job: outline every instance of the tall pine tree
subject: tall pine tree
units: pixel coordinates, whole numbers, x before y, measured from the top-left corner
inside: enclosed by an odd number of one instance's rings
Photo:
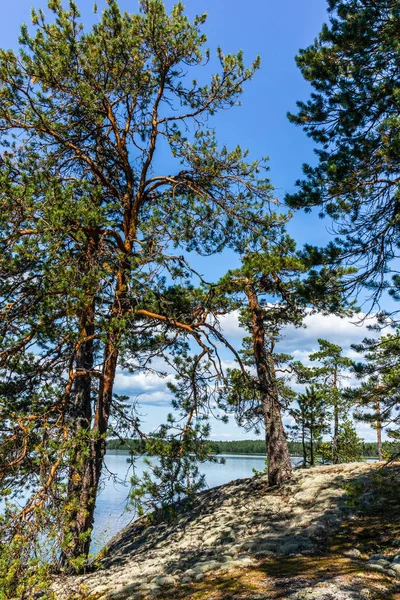
[[[230,309],[237,308],[240,312],[240,322],[250,334],[244,341],[242,368],[229,371],[226,394],[230,405],[236,409],[240,422],[251,424],[260,420],[265,428],[268,464],[268,478],[270,485],[279,485],[291,476],[291,467],[286,436],[283,425],[282,412],[293,398],[281,374],[293,372],[290,363],[292,358],[277,351],[277,345],[283,334],[284,328],[290,325],[297,327],[303,326],[305,317],[314,310],[340,314],[347,311],[341,293],[341,280],[347,271],[341,268],[331,269],[320,265],[314,269],[313,256],[297,252],[295,242],[286,234],[282,217],[281,232],[267,244],[260,243],[257,250],[243,255],[240,269],[229,271],[217,286],[222,298],[231,297]]]
[[[209,57],[201,27],[205,21],[204,14],[189,22],[179,1],[168,15],[162,0],[141,0],[138,14],[121,13],[116,0],[110,0],[94,26],[86,32],[74,1],[64,10],[61,0],[48,0],[53,21],[48,21],[42,11],[32,11],[34,33],[23,26],[19,53],[0,50],[0,124],[2,152],[0,166],[0,223],[1,237],[0,280],[2,416],[0,483],[2,491],[30,489],[22,510],[12,510],[3,539],[10,541],[52,526],[60,561],[80,566],[88,554],[97,491],[99,485],[111,415],[118,421],[114,384],[118,367],[146,372],[151,358],[192,337],[203,352],[212,353],[202,340],[201,331],[206,329],[206,316],[197,312],[195,302],[176,291],[190,285],[194,271],[184,256],[193,253],[211,255],[244,242],[249,226],[262,237],[274,223],[267,211],[271,187],[263,176],[264,160],[248,163],[246,151],[219,146],[208,119],[219,111],[233,107],[259,65],[258,59],[247,69],[241,56],[217,52],[218,72],[203,86],[190,77]],[[161,149],[167,158],[162,171],[156,156]]]

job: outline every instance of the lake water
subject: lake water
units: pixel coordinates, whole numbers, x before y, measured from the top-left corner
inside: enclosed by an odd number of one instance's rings
[[[117,533],[130,522],[136,518],[135,514],[126,510],[129,487],[129,480],[133,473],[128,460],[128,453],[117,451],[110,451],[106,456],[104,472],[106,476],[103,483],[103,488],[98,496],[96,508],[92,541],[92,552],[96,552],[102,547]],[[218,486],[236,479],[254,476],[253,469],[263,471],[265,467],[265,457],[258,455],[219,455],[225,457],[225,464],[220,464],[209,462],[200,465],[199,470],[206,478],[207,488]],[[139,477],[146,468],[142,457],[135,462],[135,474]],[[116,474],[120,482],[115,482],[111,477],[107,477],[108,473]],[[293,465],[300,463],[302,458],[292,457]]]

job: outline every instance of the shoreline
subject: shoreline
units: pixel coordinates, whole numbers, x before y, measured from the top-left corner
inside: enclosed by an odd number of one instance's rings
[[[256,453],[247,453],[241,452],[243,453],[229,452],[220,452],[222,453],[212,455],[217,457],[219,456],[223,457],[224,456],[250,457],[262,458],[266,458],[266,454]],[[107,450],[106,454],[129,454],[129,449],[110,449],[112,450]],[[368,460],[378,460],[378,456],[365,456],[360,459],[360,462],[364,462]],[[290,455],[290,459],[304,459],[299,455]],[[137,457],[151,457],[151,455],[141,454]],[[322,463],[319,464],[322,465]]]

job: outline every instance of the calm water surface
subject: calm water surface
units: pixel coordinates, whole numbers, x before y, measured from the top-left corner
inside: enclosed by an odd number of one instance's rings
[[[127,497],[129,490],[129,480],[133,473],[132,467],[127,461],[128,453],[117,451],[111,451],[106,454],[103,488],[98,497],[95,516],[92,551],[96,552],[103,546],[119,531],[137,517],[134,513],[126,510],[127,504]],[[263,471],[265,467],[265,457],[258,455],[219,455],[225,457],[225,464],[219,464],[208,462],[200,466],[200,472],[205,475],[207,487],[209,488],[224,484],[236,479],[254,476],[253,469]],[[135,475],[140,476],[146,468],[142,457],[135,462]],[[120,482],[115,482],[112,478],[107,476],[108,473],[116,474]],[[294,456],[291,461],[294,465],[302,460]]]

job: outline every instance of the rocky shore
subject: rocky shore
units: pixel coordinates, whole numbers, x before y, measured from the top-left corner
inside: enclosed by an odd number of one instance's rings
[[[84,598],[88,600],[139,600],[146,597],[217,599],[238,599],[289,598],[293,600],[357,600],[394,597],[400,581],[400,543],[395,530],[388,531],[388,524],[374,517],[359,516],[362,505],[371,501],[371,477],[379,472],[379,466],[361,463],[296,470],[292,480],[279,489],[269,488],[265,475],[237,481],[201,493],[195,506],[178,514],[174,522],[149,525],[146,519],[135,521],[111,541],[96,570],[78,577],[57,580],[55,590],[58,598]],[[386,510],[383,501],[381,518]],[[385,541],[379,544],[376,535]],[[385,517],[396,508],[392,506]],[[356,534],[357,526],[363,534]],[[384,552],[370,551],[383,548]]]

